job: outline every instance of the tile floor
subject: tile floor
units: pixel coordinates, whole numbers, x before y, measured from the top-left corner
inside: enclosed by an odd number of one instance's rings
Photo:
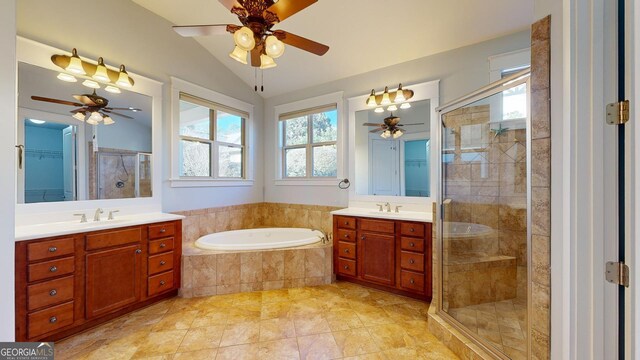
[[[515,299],[491,303],[487,303],[460,308],[450,309],[449,313],[469,329],[469,330],[478,334],[489,341],[495,347],[509,356],[512,360],[526,359],[527,342],[526,337],[527,332],[526,305],[526,300],[520,301]]]
[[[343,282],[330,285],[235,294],[186,299],[178,298],[167,300],[124,316],[55,344],[56,359],[187,359],[426,359],[458,359],[455,355],[428,331],[427,320],[428,304],[411,299]]]

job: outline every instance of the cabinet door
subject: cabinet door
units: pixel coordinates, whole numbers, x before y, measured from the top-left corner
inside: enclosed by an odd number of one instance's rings
[[[393,286],[395,282],[395,240],[394,236],[376,234],[372,233],[358,233],[358,261],[360,265],[360,275],[361,279],[381,284]]]
[[[141,262],[142,256],[139,243],[107,250],[90,253],[86,255],[86,315],[89,319],[118,310],[136,302],[140,299],[141,289]]]

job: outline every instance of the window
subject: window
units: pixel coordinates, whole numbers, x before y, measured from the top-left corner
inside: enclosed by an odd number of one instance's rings
[[[179,177],[186,177],[222,179],[245,179],[245,125],[248,114],[241,111],[227,107],[193,96],[183,93],[179,93]]]
[[[333,178],[337,176],[337,157],[338,117],[337,105],[334,104],[305,110],[281,114],[279,116],[282,150],[282,178],[288,179],[305,178]]]

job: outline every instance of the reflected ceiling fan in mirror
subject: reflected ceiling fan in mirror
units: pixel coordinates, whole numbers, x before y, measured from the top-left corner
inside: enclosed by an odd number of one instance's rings
[[[400,117],[394,116],[392,112],[391,115],[385,118],[381,124],[371,123],[364,123],[363,126],[374,126],[378,128],[368,131],[371,133],[381,132],[380,136],[383,138],[391,138],[396,139],[402,136],[405,132],[400,128],[404,126],[408,126],[425,125],[420,123],[412,124],[400,124]]]
[[[116,108],[108,107],[109,100],[101,96],[97,95],[95,89],[92,94],[72,95],[78,102],[69,101],[37,96],[31,96],[32,100],[47,102],[58,104],[79,107],[71,111],[72,117],[80,121],[86,121],[86,123],[93,125],[97,125],[101,122],[105,125],[110,125],[116,123],[109,115],[114,115],[129,119],[134,119],[131,117],[112,110],[120,110],[138,112],[142,110],[133,107],[123,108]]]
[[[179,34],[186,37],[216,35],[221,35],[228,32],[234,35],[235,49],[230,53],[230,57],[244,64],[248,64],[247,58],[250,51],[251,66],[262,69],[272,68],[276,66],[274,59],[280,57],[284,52],[286,44],[317,55],[322,56],[329,50],[328,46],[282,30],[272,30],[273,26],[315,3],[318,0],[218,0],[237,17],[243,26],[229,24],[178,26],[172,28]]]

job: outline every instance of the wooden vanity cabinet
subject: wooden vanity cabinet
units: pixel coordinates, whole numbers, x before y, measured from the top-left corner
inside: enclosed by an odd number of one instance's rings
[[[431,300],[432,293],[431,242],[431,223],[366,218],[336,215],[333,220],[334,232],[334,267],[337,278],[421,299]]]
[[[41,239],[16,242],[16,341],[55,341],[168,297],[175,296],[180,285],[181,220],[158,224],[142,225]],[[165,237],[159,239],[157,233],[163,228]],[[153,282],[159,276],[163,277],[159,282]]]

